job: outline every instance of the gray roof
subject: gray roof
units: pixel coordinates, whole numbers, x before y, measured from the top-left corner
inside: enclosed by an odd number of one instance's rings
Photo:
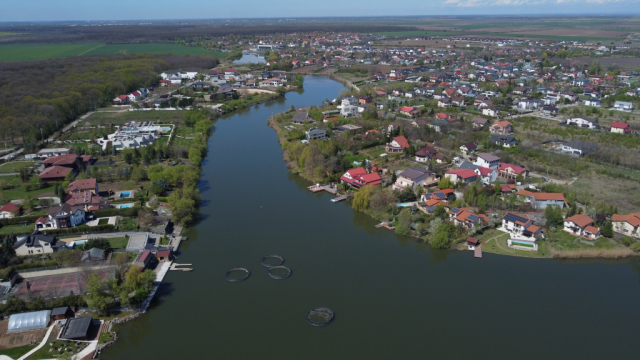
[[[51,310],[51,316],[62,315],[66,314],[66,313],[69,308],[68,306],[64,306],[66,307],[61,307],[55,308]]]
[[[414,167],[410,167],[399,174],[401,176],[409,179],[414,180],[428,173],[430,173],[430,171],[426,170],[426,169]]]
[[[499,141],[503,143],[509,143],[516,142],[516,139],[513,137],[506,135],[494,135],[490,137],[490,142],[497,142]]]
[[[481,158],[489,162],[498,161],[501,159],[499,157],[492,154],[486,153],[480,153],[476,155],[478,156],[476,157]]]
[[[24,245],[28,247],[41,247],[40,242],[44,242],[49,243],[52,248],[61,247],[65,246],[64,242],[58,242],[58,239],[55,237],[40,233],[37,229],[31,234],[26,236],[19,240],[13,245],[15,250]]]
[[[67,320],[59,337],[59,338],[64,339],[75,339],[79,338],[86,337],[90,326],[93,320],[91,316],[86,317],[72,318]]]
[[[469,169],[474,171],[478,169],[480,167],[478,166],[466,161],[465,161],[461,163],[459,167],[461,169]]]
[[[299,122],[303,123],[307,121],[309,121],[308,113],[306,112],[298,112],[293,116],[292,121],[293,122]]]

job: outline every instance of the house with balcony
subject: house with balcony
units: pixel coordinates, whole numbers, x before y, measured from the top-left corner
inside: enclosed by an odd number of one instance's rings
[[[423,168],[415,167],[411,167],[397,174],[397,181],[391,186],[395,190],[402,190],[410,186],[413,190],[418,186],[425,188],[436,185],[439,181],[439,177],[435,173],[430,171]]]
[[[415,156],[415,160],[418,162],[425,163],[427,162],[433,157],[437,154],[437,150],[434,149],[430,147],[426,147],[416,151]]]
[[[59,241],[57,237],[51,236],[41,233],[37,230],[32,233],[32,234],[22,237],[13,245],[16,255],[21,256],[38,255],[56,252],[64,248],[65,242]]]
[[[478,174],[472,170],[468,169],[455,169],[453,170],[446,171],[444,176],[449,179],[454,183],[463,182],[464,184],[468,184],[474,182],[478,178]]]
[[[538,240],[542,233],[542,229],[534,224],[534,221],[526,217],[509,212],[507,212],[502,219],[502,226],[498,229],[511,235],[507,241],[507,245],[512,248],[520,250],[537,251],[538,249]]]
[[[354,169],[348,170],[340,179],[342,183],[347,183],[351,187],[358,189],[366,185],[372,185],[376,186],[382,183],[380,175],[376,172],[367,173],[366,169],[360,167]]]
[[[401,153],[410,146],[408,140],[403,136],[397,136],[399,137],[394,137],[390,142],[386,144],[386,148],[385,149],[387,153]]]
[[[613,231],[620,234],[635,237],[640,239],[640,213],[631,213],[627,215],[614,214],[611,219],[613,227]]]
[[[86,213],[84,205],[72,205],[65,203],[64,205],[49,208],[49,210],[47,218],[41,217],[36,220],[35,227],[36,229],[61,229],[73,227],[84,224],[86,220]]]
[[[421,202],[426,202],[433,199],[443,201],[450,201],[454,199],[455,197],[455,192],[451,189],[441,189],[443,190],[439,190],[432,192],[434,193],[425,193],[421,195]]]
[[[502,163],[497,169],[499,177],[509,182],[515,182],[518,176],[522,176],[525,179],[528,175],[528,170],[522,167],[505,163]]]
[[[601,234],[600,229],[592,225],[595,221],[588,216],[584,214],[577,214],[564,220],[564,226],[563,230],[567,232],[593,240],[597,239]]]
[[[493,122],[495,123],[491,125],[490,130],[491,134],[498,135],[511,135],[513,132],[513,126],[509,121],[503,120],[505,121],[499,121]]]
[[[562,209],[565,207],[566,201],[564,195],[561,193],[548,193],[530,192],[527,197],[527,201],[531,204],[534,209],[544,209],[549,206],[556,206]]]
[[[467,228],[472,228],[476,226],[481,224],[485,221],[489,221],[487,217],[483,215],[474,214],[470,209],[466,208],[453,208],[449,210],[449,217],[452,222],[457,226],[461,226]]]
[[[500,164],[500,159],[499,157],[492,154],[486,153],[479,153],[474,163],[475,165],[497,170]]]

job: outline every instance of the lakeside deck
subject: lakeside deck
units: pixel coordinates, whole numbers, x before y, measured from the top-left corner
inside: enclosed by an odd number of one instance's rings
[[[333,199],[331,199],[331,202],[336,203],[347,199],[354,196],[354,193],[348,193],[337,197]]]
[[[334,195],[335,195],[339,192],[338,191],[337,187],[331,187],[330,185],[326,185],[314,184],[316,185],[309,186],[308,189],[309,190],[314,193],[321,191],[326,191]]]

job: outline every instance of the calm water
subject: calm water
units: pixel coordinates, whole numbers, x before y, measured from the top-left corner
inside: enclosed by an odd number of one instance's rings
[[[637,358],[640,348],[636,331],[640,313],[639,266],[635,260],[615,261],[561,261],[517,258],[486,254],[482,260],[474,259],[471,252],[434,251],[410,238],[398,237],[388,230],[374,228],[374,220],[352,210],[348,203],[332,204],[328,194],[311,194],[305,189],[309,184],[286,170],[275,132],[266,125],[266,118],[291,106],[305,107],[336,96],[343,86],[326,78],[306,77],[304,94],[289,93],[282,102],[268,104],[219,120],[209,143],[209,154],[204,163],[201,186],[204,218],[190,233],[179,259],[179,263],[193,263],[195,270],[190,273],[169,272],[158,297],[147,314],[117,328],[121,339],[102,354],[101,359],[418,359],[618,359]],[[288,280],[271,280],[259,263],[262,256],[275,253],[284,257],[294,273]],[[306,324],[306,311],[318,306],[331,307],[337,315],[334,324],[319,328]],[[253,275],[245,282],[231,283],[224,280],[224,271],[236,267],[248,267]]]
[[[264,56],[259,55],[255,53],[243,53],[243,55],[241,59],[234,61],[233,60],[233,64],[238,64],[257,63],[266,63]]]

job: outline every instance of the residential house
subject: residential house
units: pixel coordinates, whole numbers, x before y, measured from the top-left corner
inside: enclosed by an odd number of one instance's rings
[[[491,134],[500,135],[511,135],[513,132],[513,126],[509,121],[503,120],[505,121],[496,121],[492,126],[491,124],[490,130]]]
[[[439,182],[439,178],[435,173],[430,171],[423,168],[415,167],[411,167],[398,174],[396,182],[392,186],[393,189],[398,190],[402,190],[409,186],[414,189],[418,186],[425,188],[435,185]]]
[[[428,127],[433,128],[435,132],[440,133],[447,129],[449,125],[450,124],[446,121],[442,120],[437,120],[428,124]]]
[[[19,215],[21,210],[21,207],[12,203],[8,203],[0,207],[0,218],[13,218]]]
[[[476,151],[477,146],[474,142],[470,142],[460,146],[460,150],[465,154],[467,154],[472,153]]]
[[[102,209],[111,207],[101,196],[100,196],[93,193],[89,191],[74,193],[69,193],[66,195],[66,199],[65,203],[71,205],[72,207],[77,206],[83,206],[86,211],[90,211]]]
[[[133,263],[134,266],[138,266],[143,268],[144,269],[153,269],[158,263],[158,261],[155,255],[149,250],[145,250],[138,254]]]
[[[83,205],[77,205],[73,206],[66,203],[63,205],[49,208],[48,217],[44,218],[42,217],[36,220],[35,227],[37,229],[46,229],[50,228],[55,229],[60,229],[74,227],[85,223],[86,219],[86,213]]]
[[[596,107],[601,107],[601,101],[602,100],[590,98],[592,99],[588,99],[584,100],[584,104],[585,106]]]
[[[418,162],[424,163],[428,162],[431,158],[437,154],[436,150],[430,147],[426,147],[416,151],[415,156],[415,160]]]
[[[627,111],[631,111],[633,108],[633,104],[630,102],[619,101],[615,101],[614,105],[614,109],[616,110]]]
[[[83,179],[81,180],[77,180],[70,183],[67,188],[67,193],[76,193],[89,191],[96,195],[100,192],[98,186],[96,179]]]
[[[498,168],[498,176],[510,182],[514,182],[518,176],[522,176],[525,179],[528,175],[528,170],[522,167],[505,163],[502,163]]]
[[[596,146],[591,143],[578,140],[575,140],[564,143],[560,146],[561,151],[573,155],[579,156],[583,156],[592,152],[596,150]]]
[[[538,226],[534,225],[534,221],[526,217],[507,212],[502,219],[502,225],[500,229],[501,230],[508,233],[510,237],[507,241],[508,246],[516,249],[523,250],[538,251],[538,239],[542,233],[542,229]]]
[[[440,200],[436,199],[431,199],[424,202],[419,202],[417,206],[419,210],[420,210],[426,213],[431,214],[434,212],[436,207],[440,205],[444,206],[448,205],[446,203]]]
[[[404,115],[412,117],[416,116],[419,112],[420,111],[413,107],[405,106],[400,109],[400,113]]]
[[[450,201],[454,199],[455,197],[455,192],[451,189],[441,189],[443,190],[439,190],[432,192],[434,193],[425,193],[421,195],[421,201],[424,202],[434,199],[442,201]]]
[[[528,196],[528,200],[534,209],[544,209],[549,206],[556,206],[562,209],[565,205],[565,196],[561,193],[547,193],[531,192]]]
[[[16,255],[21,256],[44,254],[56,252],[64,248],[65,244],[64,242],[58,241],[58,237],[49,236],[36,230],[32,234],[22,237],[13,245]]]
[[[490,122],[486,119],[478,117],[474,117],[471,121],[473,125],[474,128],[481,128],[487,125]]]
[[[573,125],[584,128],[594,129],[598,128],[598,124],[597,124],[596,120],[586,117],[574,117],[572,118],[568,118],[567,120],[567,124],[569,125]]]
[[[444,108],[452,106],[452,100],[449,98],[443,97],[438,100],[438,107],[442,107]]]
[[[470,183],[474,181],[478,178],[478,174],[474,171],[469,169],[456,169],[452,170],[446,171],[444,176],[449,179],[454,183],[460,182],[464,182],[466,184]]]
[[[311,122],[314,120],[308,116],[308,112],[296,112],[291,121],[292,123],[301,125],[307,123]]]
[[[506,135],[492,135],[489,140],[489,142],[495,144],[499,146],[510,148],[516,146],[516,140],[514,137]]]
[[[312,128],[305,132],[307,141],[308,140],[320,140],[327,139],[327,134],[326,130],[314,127],[312,127]]]
[[[100,262],[104,260],[106,256],[105,251],[105,250],[93,247],[90,250],[84,251],[81,261],[83,263],[87,263]]]
[[[577,214],[564,220],[564,226],[563,230],[567,232],[591,239],[597,239],[601,234],[600,229],[594,226],[593,225],[594,220],[588,216],[584,214]]]
[[[558,109],[556,106],[552,105],[545,105],[542,109],[542,114],[545,116],[556,116],[558,113]]]
[[[615,133],[630,133],[631,131],[629,124],[621,122],[612,122],[610,129],[610,132]]]
[[[60,182],[65,180],[66,175],[75,170],[69,167],[61,166],[52,166],[44,169],[38,176],[45,182]]]
[[[474,164],[480,166],[492,169],[498,169],[500,163],[500,159],[499,157],[492,154],[486,153],[479,153]]]
[[[470,209],[466,208],[453,208],[449,210],[449,216],[450,218],[456,226],[462,226],[466,228],[472,228],[480,224],[484,221],[488,221],[488,219],[483,215],[474,214]]]
[[[82,167],[82,161],[79,155],[73,154],[63,155],[53,156],[46,159],[41,162],[45,168],[55,166],[62,166],[74,169],[78,169]]]
[[[630,213],[632,214],[624,215],[614,214],[611,219],[613,227],[613,231],[617,233],[638,238],[640,235],[640,213]]]
[[[37,155],[38,158],[47,158],[56,156],[65,155],[71,154],[71,149],[67,148],[50,148],[48,149],[43,149],[38,152]]]
[[[344,117],[354,116],[358,114],[358,106],[350,105],[344,105],[340,111],[340,114]]]
[[[496,107],[491,106],[493,107],[483,108],[482,110],[482,114],[486,116],[488,116],[495,117],[500,116],[500,110]]]
[[[372,102],[372,97],[367,95],[366,95],[359,98],[359,103],[363,105],[368,104]]]
[[[381,184],[382,182],[380,175],[376,172],[368,173],[363,167],[359,167],[354,169],[348,170],[340,179],[342,183],[348,183],[351,187],[358,188],[367,185],[373,185],[375,186]]]
[[[401,153],[410,146],[407,140],[404,136],[393,137],[392,141],[386,144],[386,152],[391,153]]]

